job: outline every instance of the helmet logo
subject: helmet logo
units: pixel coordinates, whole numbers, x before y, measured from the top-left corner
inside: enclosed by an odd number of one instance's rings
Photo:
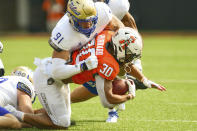
[[[69,5],[70,9],[77,15],[81,15],[80,14],[77,10],[77,8],[73,3],[72,1]]]
[[[120,43],[122,48],[125,49],[125,45],[127,47],[130,43],[134,43],[136,39],[134,36],[130,36],[130,38],[126,40],[120,40],[119,43]]]

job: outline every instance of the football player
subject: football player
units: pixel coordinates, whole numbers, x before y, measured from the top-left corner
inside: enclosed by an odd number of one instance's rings
[[[35,95],[34,88],[32,84],[32,80],[33,74],[31,70],[27,67],[23,66],[18,66],[20,67],[16,67],[13,71],[12,74],[13,75],[0,77],[0,112],[1,116],[5,116],[4,117],[0,117],[0,128],[18,128],[22,127],[21,123],[5,109],[2,107],[9,108],[9,105],[11,105],[21,111],[29,113],[33,113],[32,104],[32,103],[35,99]],[[3,122],[4,120],[6,124],[2,124]]]

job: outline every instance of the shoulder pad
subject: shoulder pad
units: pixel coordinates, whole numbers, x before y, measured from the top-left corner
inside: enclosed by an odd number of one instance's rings
[[[32,96],[31,91],[31,89],[25,84],[21,82],[18,82],[17,86],[17,90],[18,89],[26,93],[31,97]]]
[[[56,46],[50,38],[48,42],[49,44],[55,51],[60,52],[64,50],[60,49],[57,45]]]

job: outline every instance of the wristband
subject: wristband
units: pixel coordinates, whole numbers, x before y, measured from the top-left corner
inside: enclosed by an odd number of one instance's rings
[[[142,82],[146,87],[151,88],[151,85],[148,79],[147,78],[143,78],[143,81]]]

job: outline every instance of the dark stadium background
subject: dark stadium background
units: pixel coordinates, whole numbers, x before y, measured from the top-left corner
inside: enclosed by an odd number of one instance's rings
[[[196,9],[197,1],[195,0],[140,0],[130,0],[131,6],[130,11],[136,20],[139,29],[144,30],[190,30],[197,30],[197,7]],[[41,7],[43,0],[0,0],[0,32],[3,33],[11,31],[17,31],[38,32],[42,32],[46,31],[45,21],[46,21],[45,13]]]

